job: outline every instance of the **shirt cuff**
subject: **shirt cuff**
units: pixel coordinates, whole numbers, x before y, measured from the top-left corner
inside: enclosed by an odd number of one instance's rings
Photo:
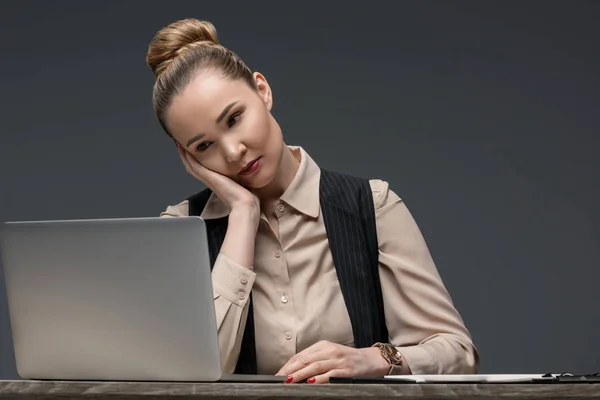
[[[415,345],[416,346],[401,347],[397,347],[398,351],[401,353],[403,361],[407,364],[410,370],[412,375],[418,375],[435,374],[436,364],[428,351],[421,346]],[[395,368],[393,373],[397,373]]]
[[[212,272],[212,282],[215,295],[218,295],[232,303],[243,308],[250,296],[251,290],[255,281],[256,273],[250,268],[244,267],[234,262],[224,255],[220,253],[215,262]]]

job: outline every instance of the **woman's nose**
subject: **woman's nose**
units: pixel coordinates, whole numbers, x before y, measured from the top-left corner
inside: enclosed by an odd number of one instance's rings
[[[226,160],[230,163],[236,163],[240,161],[243,157],[246,152],[246,148],[240,141],[235,143],[227,143],[224,147],[223,145]]]

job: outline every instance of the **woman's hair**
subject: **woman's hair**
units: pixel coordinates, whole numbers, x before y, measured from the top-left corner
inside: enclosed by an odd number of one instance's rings
[[[166,127],[164,117],[165,112],[175,96],[181,92],[193,78],[203,71],[209,70],[220,73],[225,78],[234,80],[241,79],[256,90],[256,86],[251,71],[245,63],[233,52],[219,44],[215,27],[211,22],[194,19],[183,19],[170,24],[158,31],[149,45],[146,61],[155,75],[156,79],[153,91],[153,106],[159,121],[167,134],[171,136]]]

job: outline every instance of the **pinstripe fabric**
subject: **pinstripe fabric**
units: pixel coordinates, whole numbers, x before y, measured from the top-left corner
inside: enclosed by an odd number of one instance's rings
[[[320,200],[328,240],[341,289],[351,322],[356,347],[367,347],[378,341],[388,342],[389,338],[384,316],[383,301],[378,266],[378,248],[374,206],[369,181],[362,178],[353,177],[321,169]],[[246,374],[257,374],[257,369],[252,295],[251,293],[247,321],[242,342],[242,346],[235,373]],[[205,221],[207,226],[211,268],[217,258],[227,230],[228,217]],[[189,215],[200,216],[211,194],[208,188],[189,198]]]
[[[377,341],[388,342],[388,338],[378,266],[378,248],[373,199],[368,180],[322,170],[320,186],[320,202],[330,247],[339,282],[352,325],[356,347],[368,347]]]

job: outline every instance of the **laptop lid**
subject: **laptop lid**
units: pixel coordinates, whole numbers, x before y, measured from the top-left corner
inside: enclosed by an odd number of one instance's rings
[[[216,381],[222,376],[205,224],[200,217],[162,218],[147,218],[24,222],[10,222],[3,225],[1,247],[11,326],[18,374],[25,379],[79,380],[173,381]]]

